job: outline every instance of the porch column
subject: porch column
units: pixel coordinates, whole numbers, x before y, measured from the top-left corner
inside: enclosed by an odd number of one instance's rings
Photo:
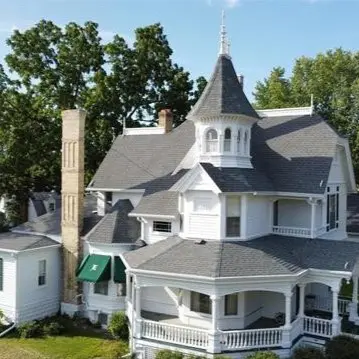
[[[136,315],[136,324],[135,326],[136,330],[135,337],[139,339],[140,338],[141,338],[142,325],[141,312],[141,288],[137,283],[136,286],[136,303],[135,307]]]
[[[220,353],[221,351],[220,340],[220,334],[218,330],[218,326],[217,322],[219,311],[219,309],[220,297],[216,295],[212,295],[210,296],[212,308],[211,306],[212,318],[211,329],[208,333],[208,347],[207,351],[210,353]]]
[[[291,292],[289,293],[285,293],[285,326],[286,328],[290,328],[291,326],[291,306],[292,294]]]
[[[302,283],[300,283],[299,285],[298,283],[299,291],[299,309],[298,316],[300,317],[304,317],[305,311],[305,290],[306,284]]]
[[[315,234],[316,216],[316,210],[317,200],[313,199],[311,199],[307,202],[311,205],[311,233],[310,237],[313,238],[315,238]]]
[[[339,324],[340,324],[338,310],[338,290],[339,289],[331,287],[333,303],[332,306],[333,307],[332,314],[332,320],[333,336],[338,335],[340,331]]]
[[[353,285],[352,299],[351,304],[350,302],[347,309],[349,312],[349,320],[353,322],[357,323],[358,319],[358,279],[357,275],[352,277]]]
[[[127,270],[126,272],[126,302],[128,302],[132,300],[131,295],[132,288],[130,286],[131,282],[130,279],[131,277],[129,272]]]

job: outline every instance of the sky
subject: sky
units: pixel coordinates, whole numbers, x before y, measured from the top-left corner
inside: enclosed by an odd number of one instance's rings
[[[132,43],[134,39],[134,32],[136,28],[160,22],[163,26],[171,47],[174,52],[172,59],[191,73],[192,79],[202,75],[208,78],[212,72],[219,50],[219,34],[222,8],[226,11],[226,23],[228,35],[231,45],[231,55],[236,71],[244,76],[246,94],[252,100],[252,95],[256,82],[264,79],[274,66],[283,66],[290,73],[296,58],[303,56],[314,56],[318,53],[339,47],[357,52],[359,48],[359,0],[10,0],[0,0],[0,62],[4,63],[4,56],[10,51],[5,42],[15,28],[25,30],[42,19],[50,20],[62,26],[71,21],[82,24],[88,20],[98,22],[101,36],[108,42],[116,32]]]

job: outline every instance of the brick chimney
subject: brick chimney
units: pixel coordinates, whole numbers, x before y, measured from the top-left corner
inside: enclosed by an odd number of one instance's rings
[[[172,131],[173,125],[173,115],[170,109],[163,109],[159,112],[158,116],[159,114],[158,126],[164,128],[164,132],[167,133]]]
[[[82,230],[83,222],[84,188],[84,136],[86,112],[82,110],[67,110],[62,112],[62,214],[62,220],[61,224],[62,234],[62,241],[63,269],[62,277],[63,281],[61,311],[72,316],[79,308],[82,290],[81,284],[76,279],[76,270],[82,255],[82,246],[80,236]]]

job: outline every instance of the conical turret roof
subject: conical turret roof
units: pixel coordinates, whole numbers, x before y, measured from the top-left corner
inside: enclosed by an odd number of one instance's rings
[[[227,54],[220,54],[217,61],[214,71],[209,82],[208,83],[201,96],[188,115],[188,118],[193,119],[205,117],[215,117],[223,115],[239,115],[251,117],[255,119],[259,118],[243,91],[242,85],[240,84],[231,59]]]

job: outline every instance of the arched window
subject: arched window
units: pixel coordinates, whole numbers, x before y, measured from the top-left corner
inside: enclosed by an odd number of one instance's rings
[[[248,148],[248,131],[245,131],[244,138],[244,153],[247,154],[248,154],[249,151],[248,150],[249,146]]]
[[[241,130],[238,130],[237,143],[237,152],[240,153],[241,151],[241,147],[240,149],[241,145]]]
[[[224,151],[226,152],[230,152],[231,150],[231,130],[232,129],[228,128],[226,130],[225,128],[224,139]]]
[[[212,129],[211,129],[207,132],[206,137],[206,152],[218,152],[218,135],[216,130]]]

